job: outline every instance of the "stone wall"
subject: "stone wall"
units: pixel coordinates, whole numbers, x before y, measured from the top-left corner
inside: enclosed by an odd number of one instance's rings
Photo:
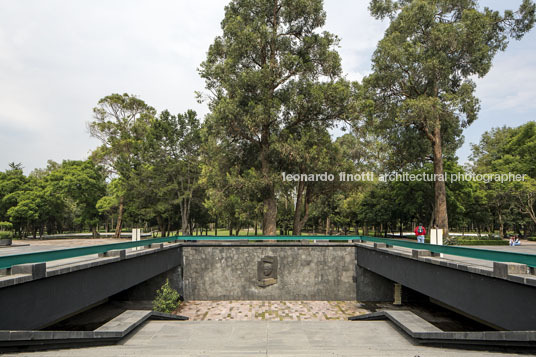
[[[183,246],[183,292],[185,300],[356,300],[355,271],[356,273],[355,247],[340,245],[306,245],[293,244],[283,245],[244,245],[236,244],[208,246],[200,245]],[[260,262],[267,257],[277,257],[277,276],[266,279],[266,285],[259,281]]]

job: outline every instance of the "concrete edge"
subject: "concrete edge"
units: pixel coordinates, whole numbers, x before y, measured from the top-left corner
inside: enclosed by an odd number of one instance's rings
[[[422,262],[459,270],[466,272],[510,281],[515,283],[532,286],[536,286],[536,276],[529,273],[522,274],[516,273],[508,273],[504,276],[497,276],[494,272],[494,268],[489,268],[479,265],[468,263],[456,262],[443,258],[425,255],[425,256],[414,253],[415,249],[410,252],[404,252],[382,247],[374,247],[373,245],[364,243],[355,243],[357,247],[365,248],[371,250],[375,250],[391,254],[397,256],[415,260]]]
[[[70,263],[61,266],[46,268],[44,277],[35,277],[30,274],[22,274],[4,275],[0,276],[0,288],[8,287],[14,285],[29,282],[34,280],[46,278],[78,271],[116,262],[162,251],[181,247],[182,243],[169,243],[162,246],[134,251],[129,252],[122,256],[109,256],[95,257],[94,259]]]
[[[86,346],[109,345],[114,344],[118,342],[146,321],[150,319],[159,320],[171,320],[182,321],[190,319],[185,316],[168,314],[149,310],[127,310],[102,326],[93,331],[56,331],[22,330],[13,331],[5,330],[0,330],[0,354],[6,351],[30,350],[37,349],[39,350]]]
[[[489,345],[500,346],[527,347],[536,348],[536,330],[532,331],[442,331],[432,332],[415,330],[415,325],[410,327],[406,325],[406,322],[399,318],[389,310],[383,310],[376,312],[351,317],[347,320],[354,321],[389,320],[419,344],[446,344],[469,345],[480,345],[485,346]],[[415,314],[406,310],[406,314]],[[401,310],[393,310],[393,312],[398,312]]]

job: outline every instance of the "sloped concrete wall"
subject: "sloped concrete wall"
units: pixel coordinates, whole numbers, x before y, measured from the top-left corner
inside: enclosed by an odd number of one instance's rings
[[[309,245],[305,244],[283,245],[279,243],[278,246],[256,245],[251,244],[245,245],[236,244],[208,246],[202,244],[183,247],[183,292],[185,300],[356,300],[356,287],[355,280],[356,264],[355,246],[333,245]],[[260,287],[257,278],[257,263],[265,256],[277,257],[278,262],[277,283],[266,287]]]

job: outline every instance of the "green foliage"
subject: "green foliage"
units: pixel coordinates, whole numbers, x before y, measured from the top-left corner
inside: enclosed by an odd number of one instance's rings
[[[89,125],[90,134],[101,141],[102,145],[92,153],[92,159],[108,169],[113,174],[117,177],[118,188],[116,194],[119,201],[118,210],[118,225],[116,229],[116,238],[120,234],[123,217],[125,196],[132,188],[130,184],[134,174],[134,169],[138,164],[137,159],[144,145],[148,128],[156,113],[155,109],[146,104],[143,100],[127,94],[112,94],[101,99],[93,110],[94,114],[94,119]]]
[[[372,62],[373,73],[364,79],[359,106],[362,117],[371,123],[394,148],[393,155],[398,168],[433,158],[435,174],[443,175],[443,156],[452,156],[461,143],[462,129],[476,120],[480,107],[479,101],[474,95],[476,86],[472,79],[475,76],[483,77],[489,72],[495,54],[506,49],[509,37],[520,39],[532,28],[535,20],[535,7],[532,1],[524,0],[517,12],[507,11],[502,15],[487,8],[479,9],[477,1],[439,0],[371,0],[370,11],[377,18],[390,18],[390,24],[373,55]],[[435,185],[435,221],[441,228],[448,228],[445,184],[438,181]]]
[[[1,222],[0,220],[0,231],[11,231],[13,228],[13,224],[9,222]]]
[[[245,175],[249,172],[256,181],[258,199],[264,204],[262,209],[265,234],[275,234],[277,214],[276,192],[281,181],[279,168],[283,158],[278,153],[277,144],[283,142],[281,133],[287,130],[298,131],[302,129],[309,130],[314,123],[320,123],[324,126],[331,126],[334,120],[345,117],[351,92],[351,85],[340,78],[341,70],[340,58],[336,50],[338,38],[330,33],[317,31],[324,25],[326,16],[321,0],[288,1],[234,0],[225,9],[225,16],[222,22],[222,34],[216,38],[208,50],[207,59],[201,64],[200,73],[206,82],[206,88],[210,91],[209,104],[211,111],[206,120],[208,134],[216,139],[211,145],[216,145],[216,151],[231,150],[234,154],[235,175]],[[221,185],[214,190],[221,192]],[[215,162],[214,155],[209,161]]]
[[[155,298],[153,301],[153,310],[165,313],[172,313],[177,309],[180,304],[180,296],[178,292],[172,288],[169,284],[169,279],[166,279],[166,281],[161,288],[157,290]]]
[[[8,239],[13,238],[13,234],[12,232],[4,231],[0,231],[0,239]]]
[[[339,41],[335,35],[321,31],[326,19],[321,0],[232,0],[226,8],[220,35],[216,37],[199,69],[207,87],[210,111],[203,123],[191,109],[179,114],[156,110],[134,95],[114,94],[102,98],[94,109],[94,119],[89,125],[90,133],[102,143],[91,155],[91,161],[48,162],[47,167],[24,176],[22,164],[12,163],[0,176],[0,221],[9,221],[10,227],[0,224],[0,231],[14,230],[16,236],[92,229],[96,235],[98,224],[113,222],[120,233],[122,222],[149,229],[158,228],[161,237],[175,230],[189,235],[200,227],[231,234],[244,234],[246,229],[273,235],[277,226],[282,234],[323,231],[327,226],[341,234],[360,227],[383,233],[406,232],[417,220],[429,227],[438,211],[434,183],[421,181],[391,182],[339,182],[338,172],[354,174],[371,171],[375,174],[406,171],[410,174],[457,173],[517,173],[529,175],[525,182],[448,182],[439,194],[444,200],[444,217],[448,216],[450,225],[465,230],[490,232],[500,226],[501,233],[533,234],[536,226],[536,122],[530,122],[518,128],[498,128],[484,134],[479,145],[473,147],[473,165],[461,168],[454,154],[462,141],[462,129],[477,119],[479,104],[472,79],[487,73],[497,52],[505,50],[510,38],[519,39],[533,27],[535,6],[530,0],[523,0],[518,12],[507,11],[503,14],[478,6],[478,1],[432,0],[371,0],[370,9],[372,16],[391,21],[374,54],[372,72],[361,84],[344,81],[337,49]],[[335,182],[282,181],[281,172],[296,174],[332,173]],[[351,131],[333,140],[328,130],[341,120],[351,124]]]
[[[527,175],[524,182],[492,182],[483,184],[491,210],[499,219],[501,226],[507,221],[524,224],[523,220],[527,219],[536,224],[536,163],[533,153],[536,148],[536,122],[532,121],[516,128],[505,127],[493,129],[484,133],[478,145],[473,145],[471,158],[473,162],[471,169],[476,173],[509,173]]]
[[[505,240],[498,240],[480,239],[482,240],[474,239],[459,239],[456,241],[456,245],[505,245],[509,245],[509,242]]]

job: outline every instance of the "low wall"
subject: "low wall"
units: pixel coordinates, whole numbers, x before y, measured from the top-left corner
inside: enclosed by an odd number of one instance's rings
[[[183,292],[185,300],[356,300],[356,289],[355,276],[356,270],[355,247],[342,244],[266,244],[245,244],[233,243],[213,245],[198,243],[183,247]],[[268,271],[262,270],[266,266]]]

